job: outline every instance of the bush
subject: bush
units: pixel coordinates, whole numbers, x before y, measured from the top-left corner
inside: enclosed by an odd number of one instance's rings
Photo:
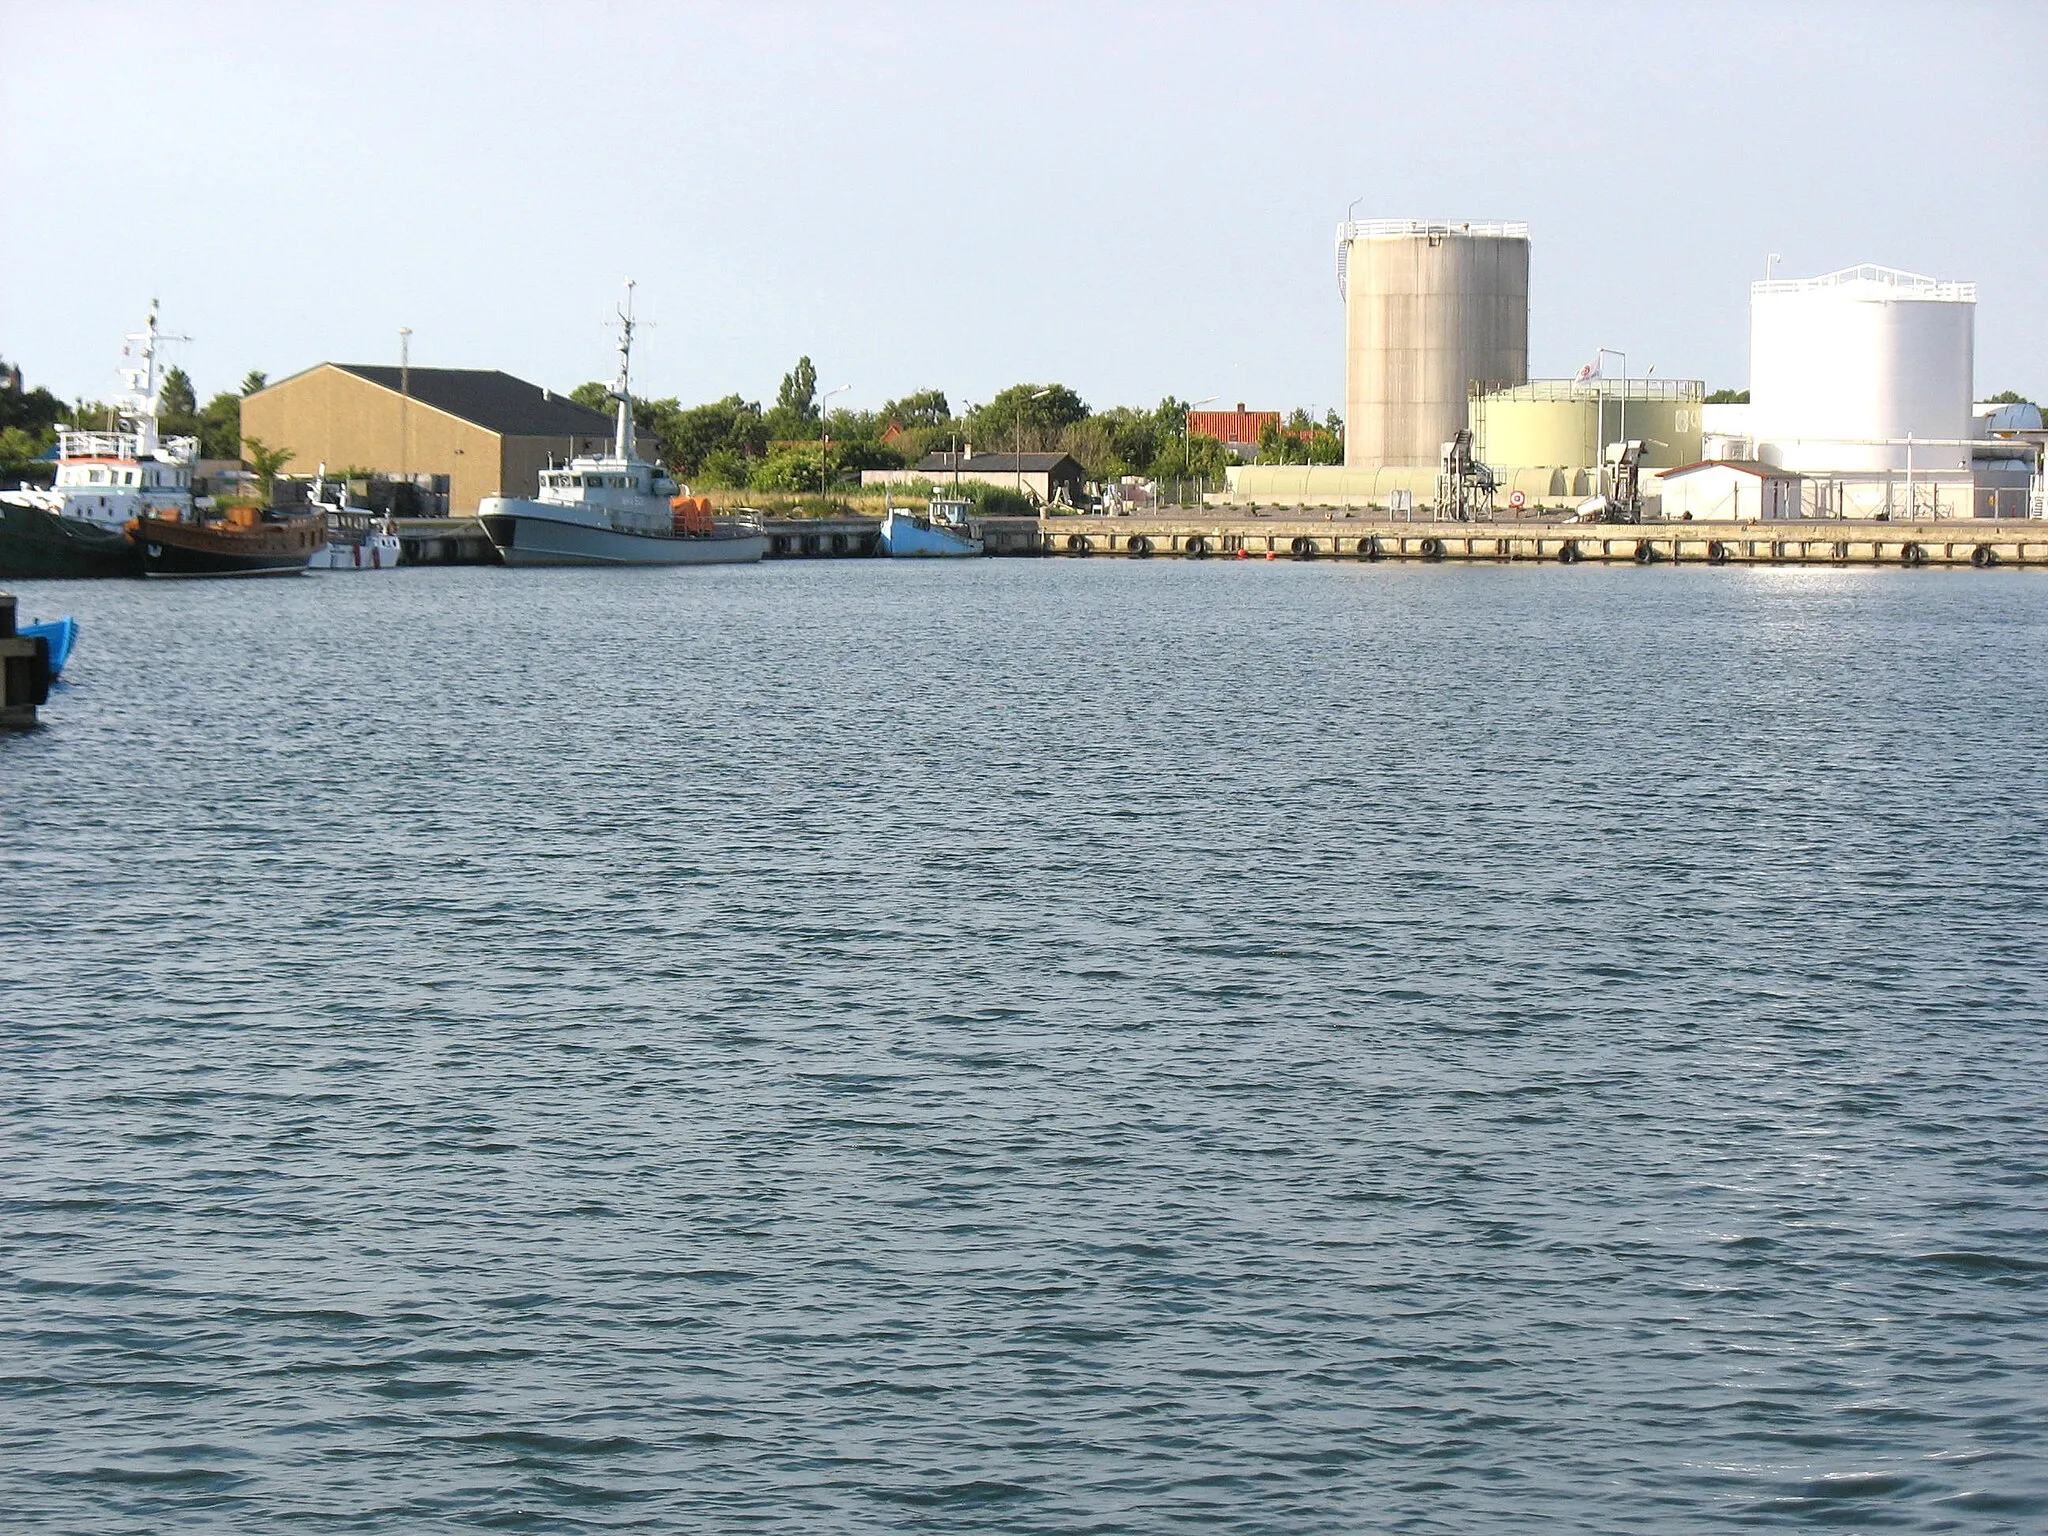
[[[810,492],[822,489],[823,474],[819,455],[799,449],[785,449],[771,454],[751,473],[750,482],[752,489],[773,492]]]
[[[704,456],[696,476],[696,482],[706,487],[726,489],[748,489],[752,483],[752,468],[746,456],[735,449],[722,447],[713,450]]]
[[[1036,506],[1031,497],[1013,488],[977,483],[972,488],[962,487],[963,492],[975,503],[977,511],[984,517],[1030,517],[1036,515]]]

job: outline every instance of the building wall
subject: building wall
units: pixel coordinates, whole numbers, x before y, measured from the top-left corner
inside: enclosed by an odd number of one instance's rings
[[[1473,382],[1520,383],[1527,379],[1529,247],[1526,237],[1462,234],[1452,227],[1449,232],[1352,236],[1346,254],[1346,465],[1355,469],[1383,465],[1436,466],[1443,443],[1467,425],[1468,388]]]
[[[287,472],[308,475],[323,461],[332,469],[355,466],[390,475],[432,473],[449,477],[449,510],[456,515],[474,514],[482,497],[497,494],[531,496],[538,490],[538,474],[551,456],[561,459],[608,445],[609,438],[506,438],[324,363],[251,395],[242,402],[242,435],[294,452]]]
[[[1677,477],[1666,477],[1661,481],[1662,513],[1666,520],[1718,521],[1798,518],[1804,514],[1800,483],[1794,478],[1763,478],[1743,471],[1721,468],[1707,468]]]

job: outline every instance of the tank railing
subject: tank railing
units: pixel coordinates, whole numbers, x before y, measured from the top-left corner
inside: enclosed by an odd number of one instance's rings
[[[1975,284],[1946,281],[1873,264],[1864,264],[1811,278],[1758,280],[1751,283],[1751,295],[1803,293],[1857,285],[1869,285],[1887,288],[1899,295],[1945,301],[1974,303],[1977,297]]]
[[[1465,235],[1482,238],[1527,239],[1530,225],[1524,221],[1496,222],[1443,222],[1395,219],[1346,221],[1338,226],[1338,239],[1422,236],[1438,236]]]
[[[1520,383],[1472,381],[1469,386],[1469,398],[1506,401],[1571,402],[1598,398],[1636,402],[1704,403],[1705,381],[1672,379],[1632,378],[1624,382],[1617,379],[1595,379],[1583,383],[1573,380],[1537,380]]]

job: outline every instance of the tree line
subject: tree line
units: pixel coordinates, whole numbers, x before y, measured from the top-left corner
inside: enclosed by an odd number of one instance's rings
[[[940,388],[914,391],[872,410],[823,409],[815,364],[805,355],[782,379],[773,403],[750,401],[738,394],[690,407],[673,398],[634,400],[635,424],[641,440],[682,479],[704,488],[812,493],[866,469],[908,469],[932,452],[1067,452],[1098,483],[1130,476],[1217,484],[1234,458],[1216,437],[1186,430],[1187,402],[1169,396],[1150,409],[1126,406],[1092,408],[1066,384],[1019,383],[957,411]],[[115,423],[114,408],[96,401],[62,402],[46,389],[22,390],[18,372],[0,361],[0,473],[19,474],[50,450],[58,427],[105,428]],[[201,405],[189,375],[174,365],[163,376],[158,402],[163,435],[196,437],[203,459],[248,460],[240,422],[241,400],[267,383],[263,372],[250,371],[237,391],[218,391]],[[1333,410],[1320,422],[1298,409],[1281,422],[1266,424],[1258,445],[1258,463],[1342,463],[1341,421]],[[577,402],[608,414],[613,410],[608,385],[589,381],[571,392]]]
[[[1185,430],[1186,403],[1170,396],[1150,410],[1123,406],[1094,410],[1065,384],[1020,383],[1002,390],[986,403],[956,410],[940,388],[918,390],[872,410],[822,409],[815,366],[806,355],[783,377],[774,402],[766,405],[734,394],[697,406],[684,406],[677,398],[634,400],[635,430],[679,478],[705,488],[809,493],[863,469],[907,469],[932,452],[1063,452],[1075,457],[1091,480],[1108,481],[1129,475],[1218,481],[1231,456],[1221,441]],[[607,385],[592,381],[572,390],[572,399],[601,412],[614,409]]]

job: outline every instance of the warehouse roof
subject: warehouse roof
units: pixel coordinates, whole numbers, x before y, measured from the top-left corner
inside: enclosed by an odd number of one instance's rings
[[[958,455],[944,451],[938,451],[926,455],[915,467],[922,472],[942,471],[950,472],[957,467],[963,472],[1021,473],[1050,473],[1070,464],[1076,472],[1083,467],[1068,454],[1056,452],[1024,453],[1020,454],[990,453]]]
[[[411,367],[406,384],[407,397],[500,435],[526,437],[594,436],[612,431],[612,419],[571,400],[498,370]],[[336,368],[396,393],[400,390],[400,368],[382,365],[332,364]]]

